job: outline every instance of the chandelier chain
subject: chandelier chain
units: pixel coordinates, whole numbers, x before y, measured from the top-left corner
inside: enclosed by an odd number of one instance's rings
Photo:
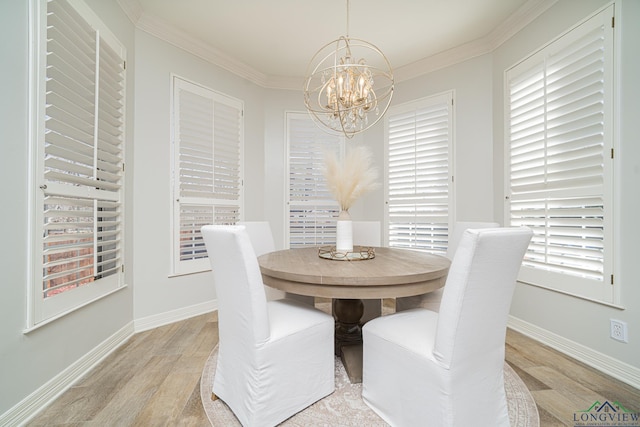
[[[349,38],[349,22],[350,18],[349,15],[350,9],[349,4],[349,0],[346,0],[347,11],[346,12],[347,19],[346,26],[346,37]]]

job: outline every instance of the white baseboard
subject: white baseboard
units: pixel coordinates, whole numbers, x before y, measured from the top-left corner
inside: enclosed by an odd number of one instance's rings
[[[115,350],[123,344],[134,334],[146,330],[210,312],[217,309],[217,299],[188,307],[135,320],[129,323],[77,361],[25,398],[4,414],[0,414],[0,426],[7,427],[19,426],[23,425],[72,386],[81,378]]]
[[[128,340],[134,333],[133,322],[130,322],[118,331],[60,373],[25,398],[8,411],[0,416],[0,426],[19,426],[24,424],[45,407],[67,390],[76,382],[110,354]]]
[[[508,327],[514,330],[532,338],[592,367],[600,371],[634,387],[640,389],[640,369],[592,349],[583,345],[570,340],[532,324],[512,316],[509,316]]]
[[[134,329],[136,333],[152,329],[157,327],[162,326],[189,318],[208,313],[217,309],[217,300],[212,300],[182,308],[134,320]]]

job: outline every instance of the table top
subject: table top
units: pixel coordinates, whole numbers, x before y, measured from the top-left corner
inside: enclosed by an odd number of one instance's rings
[[[303,295],[334,298],[351,298],[372,299],[411,296],[430,292],[444,286],[450,263],[446,257],[406,249],[375,247],[375,258],[367,260],[347,261],[330,260],[318,257],[318,247],[308,247],[273,252],[262,255],[258,259],[264,283],[268,286],[288,292]]]

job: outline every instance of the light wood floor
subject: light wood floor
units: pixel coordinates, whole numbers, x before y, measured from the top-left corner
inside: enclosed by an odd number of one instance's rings
[[[217,313],[210,313],[134,335],[131,339],[30,422],[28,426],[209,426],[200,400],[199,381],[206,359],[218,340]],[[629,410],[640,411],[640,391],[584,365],[517,332],[509,331],[507,337],[506,359],[528,386],[537,402],[542,427],[561,426],[573,426],[573,412],[588,409],[597,400],[618,401]]]

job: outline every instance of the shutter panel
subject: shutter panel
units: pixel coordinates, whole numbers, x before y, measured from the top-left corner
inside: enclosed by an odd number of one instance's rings
[[[419,249],[437,253],[446,253],[448,234],[449,212],[449,154],[451,142],[450,132],[451,114],[451,95],[433,98],[411,106],[399,108],[390,112],[387,119],[388,139],[387,213],[389,246]]]
[[[522,279],[535,284],[549,284],[560,289],[579,294],[590,285],[579,280],[603,282],[605,275],[605,197],[605,152],[608,138],[606,129],[608,68],[607,52],[612,46],[607,27],[611,12],[605,11],[570,32],[544,50],[522,62],[507,73],[509,89],[509,121],[508,126],[510,171],[509,208],[511,224],[515,226],[526,225],[535,231],[523,264]],[[539,272],[562,273],[562,279],[546,278]],[[588,297],[601,298],[587,291]]]
[[[173,269],[176,275],[206,270],[210,267],[200,230],[206,224],[234,224],[240,220],[240,207],[242,195],[242,137],[243,133],[242,106],[240,102],[174,76],[174,181],[174,191],[173,237]]]
[[[124,70],[121,46],[108,42],[66,0],[52,0],[47,3],[46,105],[45,109],[44,152],[43,279],[43,295],[45,299],[110,276],[120,277],[122,262],[122,205],[124,122]]]
[[[341,150],[342,144],[340,137],[323,133],[307,114],[289,113],[287,117],[288,137],[289,197],[289,244],[291,248],[309,245],[330,245],[335,244],[336,226],[336,218],[339,212],[338,205],[329,191],[323,174],[324,164],[324,155],[327,150],[336,151]]]

